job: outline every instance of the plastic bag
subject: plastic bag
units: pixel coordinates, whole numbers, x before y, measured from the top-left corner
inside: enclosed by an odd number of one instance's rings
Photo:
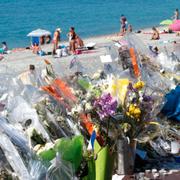
[[[19,147],[19,149],[23,152],[20,154],[25,154],[23,155],[28,156],[30,154],[30,150],[28,146],[28,142],[26,137],[24,135],[23,131],[19,131],[21,130],[15,128],[12,124],[8,123],[6,119],[1,117],[0,118],[0,132],[2,132],[6,134],[17,147]]]
[[[16,149],[9,139],[5,134],[0,133],[1,137],[0,145],[4,152],[6,156],[9,163],[19,178],[20,180],[24,180],[25,179],[30,180],[30,176],[28,172],[26,167],[25,167],[24,163],[19,155],[18,151]]]
[[[28,168],[28,170],[32,180],[39,180],[46,179],[47,175],[47,172],[48,168],[43,164],[44,163],[38,160],[32,159],[29,161]]]
[[[21,95],[29,104],[33,105],[40,101],[44,98],[44,94],[43,92],[38,90],[37,88],[30,85],[26,85],[25,87],[24,85],[24,88],[21,93]]]
[[[157,61],[162,67],[162,68],[166,70],[174,73],[178,71],[179,70],[178,67],[179,63],[175,56],[168,56],[164,53],[160,53],[157,57]]]
[[[141,74],[142,79],[145,83],[146,81],[146,86],[152,90],[153,91],[158,91],[163,93],[163,94],[169,91],[174,84],[173,82],[168,79],[164,77],[158,72],[153,70],[146,66],[145,65],[142,69]]]
[[[128,46],[129,47],[133,47],[137,53],[145,54],[150,57],[151,57],[150,51],[149,51],[148,47],[146,47],[142,40],[134,33],[128,33],[125,37],[126,42],[127,40]]]
[[[13,126],[6,122],[6,120],[2,118],[0,118],[0,133],[1,137],[0,146],[4,153],[9,163],[17,175],[20,179],[30,179],[30,176],[27,169],[25,165],[26,161],[29,159],[30,151],[30,150],[27,145],[27,140],[23,134],[22,132],[16,130]]]
[[[20,123],[25,126],[27,120],[31,120],[31,124],[30,126],[36,129],[36,131],[43,135],[43,136],[46,140],[50,141],[50,138],[46,131],[39,120],[36,110],[30,107],[29,105],[22,97],[18,96],[17,97],[11,98],[8,103],[7,109],[9,114],[9,121],[13,124]]]
[[[57,180],[75,180],[74,170],[72,164],[70,162],[62,160],[58,154],[57,152],[57,155],[52,164],[49,168],[47,174],[47,179],[52,180],[50,179]]]

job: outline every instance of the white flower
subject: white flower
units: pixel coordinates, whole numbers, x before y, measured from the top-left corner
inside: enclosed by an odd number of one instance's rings
[[[87,92],[86,97],[87,100],[90,100],[92,98],[92,94],[89,92]]]
[[[85,106],[85,110],[88,111],[92,110],[93,107],[92,106],[90,103],[86,103]]]

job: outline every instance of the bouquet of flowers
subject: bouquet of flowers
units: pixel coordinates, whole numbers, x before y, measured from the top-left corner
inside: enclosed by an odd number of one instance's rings
[[[125,120],[121,121],[122,129],[125,134],[125,136],[127,136],[131,139],[138,140],[136,141],[142,142],[146,142],[156,136],[158,131],[159,125],[157,121],[157,116],[156,112],[158,107],[157,106],[159,103],[160,98],[158,98],[158,104],[157,101],[157,97],[154,96],[153,93],[149,94],[147,89],[145,87],[144,88],[145,84],[143,81],[139,81],[133,84],[130,82],[127,88],[127,91],[124,103],[122,106],[123,110],[124,119]]]

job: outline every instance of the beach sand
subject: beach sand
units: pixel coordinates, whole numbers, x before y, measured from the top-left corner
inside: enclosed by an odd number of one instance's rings
[[[29,64],[33,64],[38,68],[36,69],[41,69],[45,67],[44,58],[50,61],[60,75],[64,75],[73,72],[69,69],[69,65],[74,56],[70,56],[66,57],[56,58],[51,55],[41,56],[36,55],[32,53],[32,50],[21,50],[16,52],[12,51],[10,54],[4,55],[4,59],[0,61],[0,73],[9,73],[18,74],[28,69]],[[95,37],[84,39],[85,44],[92,42],[96,43],[95,49],[76,56],[78,60],[84,68],[84,71],[89,74],[91,74],[95,72],[103,67],[103,65],[100,60],[100,56],[103,55],[109,54],[109,48],[110,46],[114,47],[115,42],[113,41],[118,41],[124,37],[114,34],[110,35]],[[168,49],[172,50],[172,41],[180,41],[180,36],[176,36],[176,33],[170,34],[160,34],[160,40],[150,40],[151,36],[150,32],[152,32],[151,29],[144,29],[140,34],[136,34],[144,44],[146,46],[152,45],[153,46],[157,46],[163,52],[165,45]],[[51,52],[54,45],[51,44],[47,45],[43,45],[42,50],[46,52]],[[117,57],[117,48],[111,48],[110,53]],[[61,42],[60,44],[68,45],[68,42]],[[161,31],[165,28],[161,28],[160,31]]]

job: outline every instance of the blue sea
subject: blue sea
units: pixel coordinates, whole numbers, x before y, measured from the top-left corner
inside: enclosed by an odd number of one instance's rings
[[[159,22],[172,16],[175,9],[180,7],[180,0],[0,0],[0,41],[6,41],[10,47],[24,47],[29,45],[29,39],[26,35],[33,30],[40,28],[46,29],[52,32],[58,27],[62,27],[62,37],[65,41],[69,27],[74,26],[76,29],[77,34],[84,38],[92,36],[103,35],[118,32],[120,27],[119,19],[122,13],[127,17],[128,23],[132,24],[134,29],[139,29],[159,24]]]

